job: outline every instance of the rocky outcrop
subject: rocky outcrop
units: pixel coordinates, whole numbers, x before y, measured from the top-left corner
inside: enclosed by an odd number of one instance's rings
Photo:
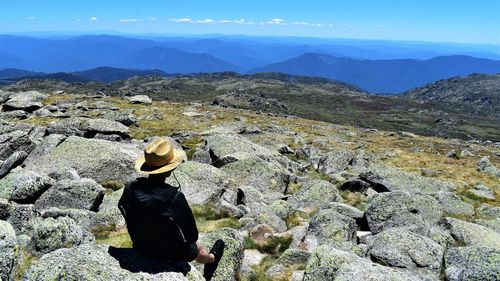
[[[342,202],[342,198],[340,194],[335,185],[331,184],[330,182],[319,180],[312,180],[314,181],[309,181],[303,184],[300,189],[290,200],[300,206],[306,207],[310,209],[321,208],[327,207],[329,203],[334,202]]]
[[[69,118],[62,121],[54,122],[50,124],[49,128],[49,132],[53,134],[72,135],[90,137],[94,137],[99,134],[104,135],[118,135],[119,137],[126,138],[130,137],[128,127],[118,122],[105,119],[97,118],[87,118],[76,117],[72,118]]]

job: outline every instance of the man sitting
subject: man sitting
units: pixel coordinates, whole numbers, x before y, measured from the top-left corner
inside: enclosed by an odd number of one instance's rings
[[[144,256],[169,262],[185,275],[191,270],[188,262],[195,260],[200,263],[206,264],[204,270],[204,276],[207,280],[211,279],[223,254],[224,244],[223,240],[217,240],[209,253],[198,243],[198,231],[194,217],[184,195],[176,188],[164,182],[183,161],[185,154],[183,150],[175,149],[172,143],[167,139],[162,138],[152,142],[144,150],[144,155],[136,161],[136,170],[140,173],[148,174],[148,178],[140,178],[128,184],[125,188],[118,205],[120,210],[126,221],[128,231],[135,250]]]

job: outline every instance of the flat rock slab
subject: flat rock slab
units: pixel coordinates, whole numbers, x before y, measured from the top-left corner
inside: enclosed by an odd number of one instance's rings
[[[173,268],[164,263],[160,264],[152,260],[149,260],[140,256],[130,249],[123,249],[111,247],[104,245],[83,245],[79,247],[68,249],[61,249],[42,256],[40,260],[28,270],[23,280],[55,280],[78,281],[121,281],[125,280],[138,281],[161,281],[203,280],[199,272],[191,272],[186,278],[182,273],[174,272],[169,272]]]
[[[35,159],[27,165],[28,169],[48,174],[60,174],[71,168],[75,169],[80,176],[87,178],[91,178],[100,183],[112,180],[120,181],[124,183],[135,179],[137,175],[134,168],[135,162],[143,152],[134,145],[107,141],[103,140],[89,139],[74,136],[70,136],[60,144],[47,154]]]

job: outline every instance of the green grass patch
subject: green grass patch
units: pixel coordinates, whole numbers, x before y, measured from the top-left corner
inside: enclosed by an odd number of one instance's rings
[[[128,232],[124,231],[120,231],[120,232],[111,233],[110,232],[106,238],[102,238],[96,239],[96,243],[100,244],[104,244],[112,246],[119,248],[132,248],[132,242]]]
[[[366,202],[367,200],[365,195],[361,193],[353,192],[345,190],[340,193],[342,198],[344,199],[344,203],[355,207],[363,211],[366,209]]]
[[[227,227],[237,229],[241,228],[241,224],[235,217],[231,217],[227,214],[223,212],[217,212],[212,205],[207,205],[203,206],[200,205],[191,207],[197,226],[198,230],[205,233],[212,232],[223,227]]]
[[[300,225],[304,222],[308,221],[310,219],[310,215],[308,213],[301,211],[294,211],[293,213],[284,219],[285,222],[288,228],[291,228]]]
[[[24,249],[23,248],[20,252],[20,257],[22,257],[21,261],[18,265],[15,272],[14,276],[14,280],[18,281],[23,280],[23,278],[25,274],[31,266],[33,264],[39,259],[29,253]]]
[[[97,240],[101,239],[105,239],[108,238],[111,233],[111,232],[115,231],[116,227],[115,225],[109,225],[105,226],[98,226],[92,229],[91,228],[91,232]]]

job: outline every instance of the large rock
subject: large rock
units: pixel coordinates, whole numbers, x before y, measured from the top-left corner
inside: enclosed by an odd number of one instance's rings
[[[105,227],[109,229],[115,229],[124,228],[126,224],[124,219],[118,207],[118,203],[123,193],[124,189],[123,188],[112,193],[105,195],[97,213],[91,223],[93,227]]]
[[[455,216],[465,216],[470,217],[474,216],[474,209],[472,204],[464,202],[454,193],[452,192],[441,191],[433,195],[439,202],[444,213],[448,215]]]
[[[312,249],[321,244],[332,243],[351,242],[355,242],[355,235],[357,228],[355,220],[343,215],[332,209],[324,209],[315,214],[311,219],[305,241],[310,249]]]
[[[65,135],[75,135],[80,136],[93,137],[98,133],[106,135],[110,135],[114,134],[122,137],[129,138],[129,132],[128,127],[118,122],[105,119],[97,118],[90,118],[76,117],[74,118],[69,118],[64,120],[51,123],[49,129],[50,132],[53,133]]]
[[[41,102],[48,96],[36,91],[30,91],[28,92],[22,92],[16,93],[11,95],[9,99],[4,103],[3,108],[5,111],[16,110],[25,110],[23,111],[31,112],[44,106]]]
[[[24,151],[16,151],[11,155],[2,163],[0,165],[0,179],[6,175],[11,169],[13,169],[23,163],[23,162],[26,158],[29,155]]]
[[[428,238],[403,229],[390,229],[373,236],[373,244],[370,249],[369,254],[372,260],[384,265],[403,268],[429,268],[438,271],[441,267],[441,263],[443,256],[443,249],[439,244]]]
[[[18,204],[14,202],[10,202],[4,199],[0,198],[0,220],[6,220],[12,225],[15,230],[17,235],[22,234],[30,234],[32,230],[32,220],[38,216],[38,213],[36,212],[33,204]]]
[[[40,197],[36,202],[35,205],[38,209],[46,209],[50,207],[57,207],[63,209],[73,208],[78,209],[82,209],[96,211],[101,203],[104,195],[104,188],[91,179],[78,179],[74,180],[61,180],[55,184],[44,193]]]
[[[337,151],[331,151],[325,154],[319,159],[318,164],[318,171],[327,174],[332,174],[340,172],[346,169],[351,161],[354,157],[354,155],[351,151],[343,150],[339,150]]]
[[[101,140],[89,139],[74,136],[70,136],[49,153],[38,158],[27,165],[29,169],[55,175],[60,174],[71,168],[75,169],[80,176],[93,179],[100,183],[112,180],[127,182],[137,178],[134,167],[136,161],[142,153],[136,146],[132,145]]]
[[[367,259],[363,258],[351,253],[339,250],[330,245],[322,245],[315,250],[312,255],[307,264],[304,277],[304,281],[342,280],[357,281],[363,281],[367,280],[374,281],[396,280],[401,281],[420,281],[421,279],[385,266],[373,263]]]
[[[214,164],[220,167],[228,163],[232,162],[252,156],[270,156],[274,154],[271,151],[248,140],[237,135],[227,134],[214,134],[205,137],[206,146],[209,150],[210,155]],[[233,160],[228,159],[224,160],[224,158],[234,158]]]
[[[142,257],[130,249],[123,249],[111,247],[103,245],[83,245],[78,247],[69,249],[61,249],[42,256],[40,260],[30,268],[24,277],[24,280],[50,280],[73,281],[121,281],[125,280],[138,281],[161,281],[203,280],[199,272],[189,273],[187,278],[182,273],[174,272],[168,272],[174,269],[167,263],[162,263]]]
[[[46,218],[44,219],[38,218],[33,221],[33,235],[30,242],[31,249],[38,253],[47,253],[60,248],[77,246],[78,245],[91,242],[95,239],[92,234],[84,230],[72,219],[68,217],[60,217],[56,219],[52,218]]]
[[[443,222],[444,226],[447,228],[454,239],[463,244],[473,246],[481,246],[492,247],[496,248],[500,247],[500,234],[489,228],[476,224],[452,218],[445,218]]]
[[[231,179],[235,180],[235,184],[240,185],[249,185],[254,187],[261,192],[267,192],[272,191],[285,192],[288,184],[289,174],[280,164],[275,161],[262,159],[257,157],[250,157],[250,158],[227,164],[221,168],[228,176]]]
[[[223,172],[216,168],[210,165],[192,161],[188,161],[181,164],[167,180],[168,183],[175,187],[180,186],[182,191],[190,204],[197,205],[216,204],[225,189],[225,183],[224,185],[225,176]]]
[[[378,165],[372,164],[365,172],[360,174],[360,178],[374,186],[374,190],[383,189],[393,191],[403,190],[427,193],[433,193],[441,191],[453,191],[457,188],[454,184],[432,178],[426,177],[416,174],[407,172],[384,165],[376,164]]]
[[[42,139],[40,143],[38,143],[25,160],[24,163],[27,165],[39,158],[48,154],[67,137],[59,134],[52,134]]]
[[[11,225],[7,221],[0,220],[0,280],[10,280],[13,276],[17,258],[19,250],[15,232]]]
[[[313,180],[307,182],[303,184],[299,191],[290,199],[300,206],[308,207],[313,209],[316,208],[323,208],[332,202],[342,202],[342,198],[336,186],[326,181],[320,180]]]
[[[145,95],[136,95],[129,98],[130,103],[135,104],[150,104],[152,103],[152,99],[149,96]]]
[[[368,203],[367,209],[365,213],[368,225],[371,231],[375,233],[394,227],[404,227],[425,235],[433,224],[438,222],[442,214],[438,201],[431,196],[418,194],[411,194],[400,191],[394,192],[382,193],[372,197]]]
[[[222,228],[203,237],[199,240],[205,249],[210,249],[218,238],[224,240],[225,244],[224,252],[214,276],[213,281],[218,281],[222,280],[226,281],[233,280],[237,280],[242,263],[244,254],[244,239],[236,230],[229,228]],[[197,264],[198,268],[202,271],[202,265]]]
[[[0,180],[0,197],[1,197],[20,203],[34,203],[37,198],[51,186],[55,182],[50,178],[41,174],[23,169],[10,173],[4,178]]]
[[[500,280],[500,252],[499,248],[491,248],[485,247],[473,246],[471,247],[462,247],[452,248],[448,250],[445,256],[445,272],[446,280],[451,281],[471,280],[472,281]]]
[[[35,144],[28,131],[15,130],[15,131],[10,132],[0,135],[0,160],[6,160],[10,156],[17,151],[23,151],[29,153],[35,148]]]

